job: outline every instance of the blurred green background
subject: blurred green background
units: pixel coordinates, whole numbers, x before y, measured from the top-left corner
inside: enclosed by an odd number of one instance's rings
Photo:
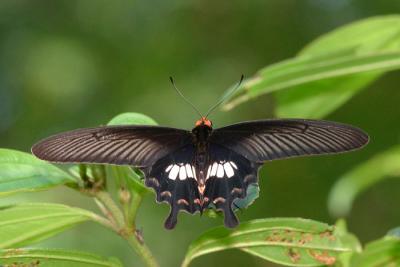
[[[176,95],[167,79],[171,74],[179,87],[202,111],[207,110],[229,86],[237,81],[242,73],[248,77],[264,66],[293,56],[305,45],[318,36],[346,23],[376,15],[400,13],[400,0],[318,0],[222,1],[83,1],[1,0],[0,5],[0,147],[29,151],[32,144],[39,139],[61,131],[104,124],[117,114],[130,111],[144,113],[154,118],[159,124],[190,129],[197,117],[188,105]],[[327,119],[353,124],[365,129],[371,136],[371,143],[361,151],[342,155],[285,160],[266,164],[260,175],[261,197],[248,209],[239,213],[240,220],[284,216],[302,217],[332,223],[336,220],[327,211],[327,196],[332,185],[340,175],[377,153],[400,142],[400,89],[400,76],[398,71],[389,73],[330,115]],[[163,222],[168,213],[167,205],[156,205],[153,196],[147,198],[139,213],[139,225],[147,242],[162,266],[178,266],[190,242],[206,229],[221,224],[219,219],[181,214],[177,228],[172,231],[163,230]],[[348,220],[349,228],[364,242],[380,237],[390,229],[400,224],[400,214],[395,206],[400,202],[399,179],[387,179],[362,194],[356,201]],[[128,266],[141,266],[139,260],[119,237],[89,222],[38,245],[44,247],[72,248],[120,258]],[[274,99],[270,96],[264,96],[226,112],[216,111],[211,117],[216,127],[244,120],[273,117]],[[71,190],[59,188],[48,192],[25,194],[1,200],[1,204],[20,201],[52,201],[95,209],[90,200]],[[235,250],[208,255],[196,260],[192,266],[276,266]]]

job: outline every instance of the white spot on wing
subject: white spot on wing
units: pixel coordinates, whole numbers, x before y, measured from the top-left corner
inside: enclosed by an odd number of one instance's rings
[[[234,171],[229,162],[228,162],[223,165],[223,166],[226,174],[229,179],[231,177],[234,176]]]
[[[218,164],[215,162],[212,166],[210,176],[212,177],[216,175],[217,171]]]
[[[194,177],[191,166],[189,165],[191,164],[187,164],[185,165],[186,169],[186,172],[187,176],[192,178]]]
[[[165,172],[169,172],[173,166],[172,164],[170,165],[166,168]]]
[[[169,179],[174,180],[176,179],[180,169],[181,168],[177,165],[173,165],[173,166],[170,172],[169,173],[168,177]]]
[[[186,178],[186,170],[185,166],[181,166],[179,172],[179,179],[181,180],[185,180]]]
[[[192,167],[192,171],[195,179],[197,180],[196,173],[196,171],[193,165]]]
[[[208,168],[206,179],[206,181],[209,177],[211,172],[211,166],[212,168],[211,164]]]
[[[224,170],[223,165],[219,164],[218,164],[217,175],[218,178],[223,178],[224,176]]]
[[[228,162],[236,169],[238,169],[237,165],[232,161]]]

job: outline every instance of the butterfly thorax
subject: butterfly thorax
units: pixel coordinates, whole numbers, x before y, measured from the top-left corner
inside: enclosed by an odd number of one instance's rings
[[[208,164],[209,160],[208,155],[209,144],[208,140],[210,135],[212,131],[212,127],[205,124],[196,126],[192,131],[193,137],[193,143],[195,146],[195,152],[193,165],[195,166],[196,174],[196,179],[198,184],[198,188],[201,199],[203,195],[205,187],[206,177],[206,168]]]

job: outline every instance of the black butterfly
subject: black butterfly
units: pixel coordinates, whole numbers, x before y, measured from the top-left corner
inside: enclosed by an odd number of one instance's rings
[[[155,190],[158,202],[167,201],[171,206],[171,212],[165,223],[165,228],[172,229],[176,225],[178,210],[184,210],[190,213],[201,212],[212,204],[225,215],[225,226],[234,227],[239,223],[232,209],[232,201],[237,198],[245,198],[248,185],[258,182],[258,170],[265,161],[305,155],[328,154],[353,150],[364,146],[368,141],[368,135],[359,129],[348,125],[325,121],[292,119],[280,120],[265,120],[244,122],[213,130],[210,120],[203,118],[198,121],[192,131],[158,126],[109,126],[76,130],[52,136],[34,145],[31,152],[38,158],[54,162],[87,163],[103,163],[134,166],[139,168],[145,173],[145,184]]]
[[[197,121],[192,131],[165,127],[151,126],[109,126],[76,130],[55,135],[41,141],[32,147],[32,153],[39,158],[52,162],[71,163],[102,163],[133,166],[141,169],[145,175],[145,184],[155,190],[158,202],[167,202],[172,207],[164,226],[169,230],[176,226],[178,211],[183,210],[192,214],[213,207],[224,212],[226,227],[234,227],[238,225],[238,220],[232,209],[233,200],[246,198],[248,185],[258,183],[258,171],[265,161],[306,155],[329,154],[353,150],[368,144],[369,136],[360,129],[347,125],[328,121],[295,119],[251,121],[235,124],[213,130],[211,121],[206,116]]]

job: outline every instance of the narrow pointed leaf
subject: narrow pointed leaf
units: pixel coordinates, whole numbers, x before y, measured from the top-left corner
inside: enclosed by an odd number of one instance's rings
[[[77,183],[76,179],[62,170],[51,164],[36,158],[32,155],[27,153],[9,149],[0,149],[0,196],[4,196],[15,193],[20,192],[36,191],[48,189],[55,186],[70,183]]]
[[[91,212],[80,209],[58,204],[34,203],[30,203],[26,204],[21,204],[0,208],[0,248],[8,248],[19,247],[37,242],[55,235],[80,223],[90,220],[94,216]]]
[[[82,252],[53,249],[33,249],[20,248],[16,249],[10,249],[0,250],[0,262],[1,266],[11,266],[52,267],[68,267],[72,266],[77,267],[122,267],[122,265],[116,258],[109,259],[96,255]]]
[[[331,265],[335,263],[340,254],[354,251],[354,243],[342,240],[343,234],[335,232],[334,227],[326,224],[310,220],[295,218],[275,218],[273,219],[265,219],[252,221],[243,223],[234,230],[229,230],[223,227],[219,227],[206,232],[191,244],[184,260],[183,267],[188,266],[192,260],[202,255],[228,249],[237,248],[251,254],[276,263],[291,266],[312,266]]]
[[[387,71],[395,70],[400,68],[400,16],[383,16],[364,20],[347,25],[331,32],[315,40],[299,53],[297,57],[269,66],[261,70],[252,78],[245,81],[241,89],[224,105],[224,109],[230,109],[243,102],[263,94],[274,92],[277,99],[277,116],[282,117],[297,117],[320,118],[331,112],[343,104],[357,92],[371,83]]]
[[[400,146],[392,148],[389,150],[375,156],[369,160],[363,163],[341,176],[334,185],[329,195],[328,204],[329,209],[332,214],[338,217],[348,214],[350,210],[354,200],[357,196],[359,194],[380,181],[392,177],[400,177]]]

